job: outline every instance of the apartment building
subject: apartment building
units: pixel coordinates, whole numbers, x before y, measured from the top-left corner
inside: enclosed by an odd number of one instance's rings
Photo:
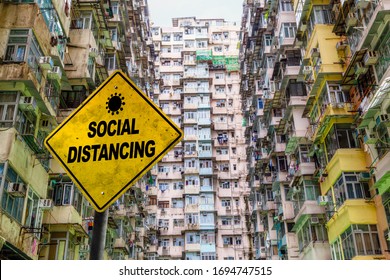
[[[153,42],[156,55],[155,68],[156,82],[154,86],[155,100],[166,114],[184,130],[184,140],[165,156],[152,172],[155,179],[154,184],[146,193],[150,193],[148,203],[149,221],[148,226],[157,229],[153,235],[147,258],[199,260],[232,259],[252,259],[252,251],[249,204],[249,192],[246,182],[245,144],[242,125],[243,120],[239,95],[239,78],[238,48],[240,27],[220,19],[200,19],[190,18],[173,18],[171,27],[152,27]]]
[[[388,63],[386,59],[388,32],[388,1],[246,1],[242,23],[243,37],[241,53],[243,66],[241,92],[247,119],[246,137],[250,145],[248,149],[248,181],[251,187],[252,215],[255,230],[254,241],[257,259],[380,259],[389,258],[388,251],[389,214],[388,203],[388,154],[389,149],[388,128]]]
[[[153,64],[153,48],[150,44],[149,16],[147,1],[129,0],[110,1],[102,0],[59,1],[55,0],[35,1],[10,1],[0,2],[0,121],[0,198],[1,202],[0,245],[0,259],[89,259],[89,245],[93,230],[93,210],[66,173],[51,157],[43,145],[44,138],[76,108],[81,104],[90,93],[104,81],[113,70],[119,69],[128,74],[147,95],[152,96],[151,86],[154,77]],[[144,221],[146,214],[144,206],[146,199],[144,192],[149,176],[144,178],[109,209],[105,259],[142,259],[147,236]]]

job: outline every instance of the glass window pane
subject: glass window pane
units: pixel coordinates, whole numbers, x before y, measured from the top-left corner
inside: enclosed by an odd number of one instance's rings
[[[366,249],[366,253],[367,255],[371,255],[374,254],[374,253],[371,240],[370,235],[369,233],[363,233],[364,237],[364,241]]]
[[[356,247],[357,255],[363,255],[365,254],[364,250],[362,234],[358,233],[356,235],[355,233]]]

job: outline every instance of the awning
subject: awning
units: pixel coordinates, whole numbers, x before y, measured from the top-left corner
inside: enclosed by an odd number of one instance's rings
[[[374,184],[374,188],[377,188],[380,195],[382,195],[386,192],[390,192],[390,171],[388,171]]]
[[[294,152],[298,145],[301,138],[302,137],[291,136],[293,137],[290,137],[286,146],[285,152],[286,154],[290,154]]]
[[[311,216],[307,214],[302,214],[296,222],[293,228],[292,227],[292,232],[296,232],[300,231],[303,226],[309,218]]]
[[[11,243],[7,241],[5,241],[0,251],[0,259],[5,260],[32,260],[32,258],[30,257]]]
[[[384,81],[377,90],[368,107],[367,111],[363,113],[363,120],[360,124],[358,128],[361,129],[367,127],[370,122],[374,120],[374,116],[380,111],[381,105],[383,103],[384,99],[388,97],[390,92],[390,78],[388,78],[384,80]]]
[[[355,71],[355,67],[356,63],[361,62],[363,61],[365,53],[366,53],[367,49],[362,49],[355,52],[348,66],[346,71],[345,71],[343,76],[342,85],[354,85],[356,84]]]

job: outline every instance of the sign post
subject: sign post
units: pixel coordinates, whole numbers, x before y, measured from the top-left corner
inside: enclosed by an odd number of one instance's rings
[[[129,189],[134,183],[144,175],[170,150],[183,139],[183,133],[177,125],[155,104],[121,71],[116,71],[104,82],[45,139],[45,145],[50,152],[58,161],[96,211],[106,213],[107,208]],[[97,228],[95,224],[94,233]]]

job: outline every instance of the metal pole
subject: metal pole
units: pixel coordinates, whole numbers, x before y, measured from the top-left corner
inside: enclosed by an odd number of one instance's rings
[[[103,211],[105,212],[99,212],[95,211],[93,232],[91,244],[90,260],[103,260],[106,236],[108,217],[108,210]]]

